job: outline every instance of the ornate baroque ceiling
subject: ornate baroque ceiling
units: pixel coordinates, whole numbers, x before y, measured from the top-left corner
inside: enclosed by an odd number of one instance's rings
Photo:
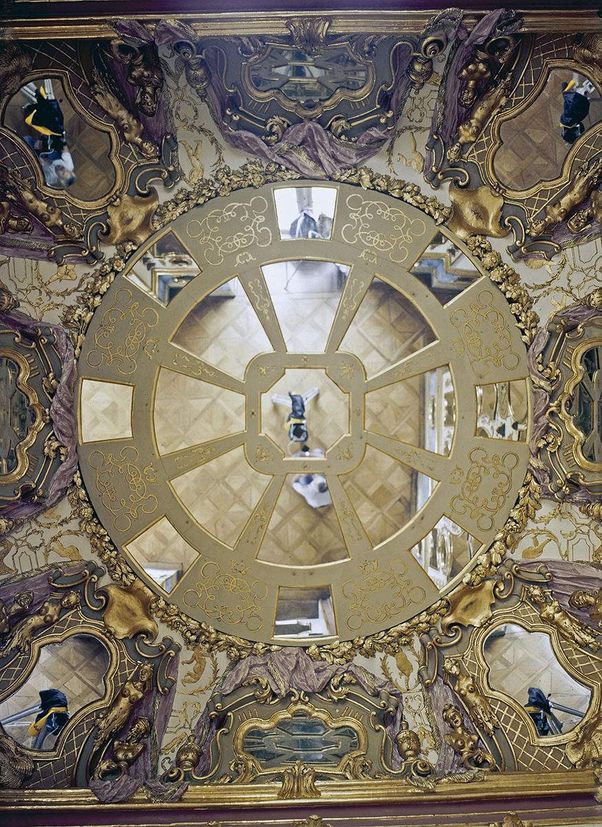
[[[16,825],[65,818],[67,803],[82,824],[127,823],[141,807],[153,824],[168,801],[173,824],[187,823],[191,807],[203,809],[200,823],[310,825],[463,823],[479,825],[594,824],[601,767],[600,658],[601,544],[600,339],[602,42],[598,18],[586,9],[557,16],[502,9],[251,15],[159,15],[151,6],[140,19],[119,20],[100,3],[89,19],[57,6],[36,15],[13,3],[0,42],[0,394],[0,807]]]

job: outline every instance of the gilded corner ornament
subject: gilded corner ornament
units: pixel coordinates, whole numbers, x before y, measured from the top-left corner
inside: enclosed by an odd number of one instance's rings
[[[453,207],[451,218],[447,221],[447,226],[461,238],[465,240],[472,235],[480,235],[501,238],[509,235],[510,229],[501,225],[501,215],[504,204],[503,198],[499,194],[492,191],[488,186],[484,185],[472,190],[450,185],[449,194]]]
[[[155,596],[140,580],[135,580],[131,585],[126,587],[114,583],[103,588],[108,598],[107,606],[103,616],[103,620],[109,632],[118,639],[132,638],[141,633],[145,634],[150,642],[158,635],[158,627],[151,614],[151,604]]]
[[[122,195],[115,198],[107,208],[107,229],[103,236],[103,240],[108,244],[116,246],[128,241],[140,246],[153,232],[153,217],[158,204],[158,193],[154,191],[147,196],[133,195]]]

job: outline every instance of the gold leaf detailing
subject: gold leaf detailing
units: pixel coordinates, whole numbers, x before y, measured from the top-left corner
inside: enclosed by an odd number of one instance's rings
[[[564,611],[556,599],[552,598],[551,594],[540,586],[530,586],[527,590],[527,596],[537,608],[541,620],[553,626],[562,637],[580,647],[590,647],[596,651],[602,647],[595,633],[579,621],[572,617],[568,612]]]
[[[237,202],[229,204],[223,209],[212,210],[203,220],[191,219],[187,225],[188,237],[197,241],[201,249],[201,253],[208,265],[220,265],[227,255],[240,251],[252,245],[264,248],[272,244],[272,232],[266,224],[267,200],[259,195],[246,202]]]
[[[111,365],[115,364],[122,375],[129,376],[138,370],[138,357],[142,352],[149,360],[153,354],[158,340],[149,337],[149,331],[157,325],[159,318],[158,312],[154,308],[141,306],[140,302],[135,299],[132,291],[126,288],[117,293],[114,304],[103,312],[100,325],[94,339],[96,347],[88,353],[87,362],[92,368],[102,364]],[[114,336],[116,329],[122,322],[128,322],[129,328],[118,337]]]
[[[443,708],[443,719],[451,729],[444,737],[446,743],[450,745],[456,754],[460,756],[463,767],[467,769],[493,769],[495,765],[495,759],[489,752],[479,745],[479,740],[477,736],[469,732],[465,725],[461,712],[457,707],[449,704]]]
[[[519,463],[519,456],[513,452],[503,454],[491,453],[480,447],[472,450],[468,456],[471,464],[467,471],[458,467],[452,473],[449,481],[451,485],[459,486],[460,490],[451,500],[451,510],[459,516],[467,515],[483,531],[489,531],[494,525],[493,517],[505,503],[506,497],[512,486],[512,473]]]
[[[318,798],[321,794],[315,784],[316,778],[315,770],[299,761],[297,761],[291,766],[286,768],[282,774],[282,785],[278,793],[278,798],[287,800],[294,799]]]
[[[128,532],[134,521],[142,514],[151,514],[157,509],[158,503],[157,497],[149,491],[149,487],[156,482],[156,473],[152,463],[140,469],[138,461],[139,457],[138,450],[132,446],[126,446],[118,453],[96,450],[91,453],[88,460],[90,466],[96,473],[95,482],[103,504],[113,517],[113,524],[118,531]],[[127,498],[120,495],[121,485],[125,480],[129,493]]]
[[[347,196],[346,202],[349,222],[343,226],[341,233],[344,241],[350,244],[362,245],[366,248],[372,248],[381,255],[386,255],[393,263],[402,264],[409,256],[408,245],[416,235],[422,235],[426,229],[426,225],[422,219],[411,219],[401,210],[391,206],[383,201],[366,201],[360,193]],[[374,222],[377,216],[379,220],[389,222],[388,233],[374,231]]]
[[[481,726],[488,735],[493,735],[495,728],[499,727],[499,723],[489,702],[479,691],[473,679],[459,662],[450,658],[445,658],[443,666],[448,676],[448,681],[465,704],[469,714],[476,726]]]
[[[200,557],[199,578],[195,585],[185,591],[184,601],[188,606],[200,609],[213,620],[221,621],[240,626],[254,632],[263,628],[262,605],[268,594],[268,587],[266,583],[258,579],[249,578],[245,565],[236,561],[227,569],[217,562]]]

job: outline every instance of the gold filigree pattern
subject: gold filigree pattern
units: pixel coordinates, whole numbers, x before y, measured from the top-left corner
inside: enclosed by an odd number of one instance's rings
[[[228,569],[217,562],[206,559],[200,559],[199,578],[194,585],[186,590],[184,597],[185,604],[203,610],[212,620],[219,621],[226,619],[231,624],[243,627],[250,631],[259,631],[263,626],[261,611],[261,605],[269,593],[267,584],[256,578],[251,580],[244,565],[239,563],[232,563]],[[232,605],[232,595],[235,601]]]
[[[157,325],[159,317],[158,313],[154,308],[141,306],[140,301],[136,300],[131,290],[124,288],[117,293],[115,304],[103,312],[100,326],[95,336],[96,347],[90,351],[87,357],[87,364],[91,367],[97,367],[102,364],[116,366],[119,373],[128,376],[135,373],[138,367],[138,356],[143,354],[149,359],[153,353],[158,340],[149,336],[149,331]],[[124,335],[117,337],[116,333],[118,326]]]
[[[376,201],[366,202],[359,193],[347,197],[346,202],[349,221],[342,229],[343,240],[350,244],[357,244],[364,248],[360,256],[370,259],[370,251],[373,250],[386,257],[395,263],[400,264],[406,261],[409,254],[408,245],[415,235],[422,235],[426,229],[426,225],[420,219],[410,220],[401,210],[393,208],[384,201]],[[380,220],[388,221],[389,233],[374,231],[374,220],[377,215]]]
[[[512,350],[512,341],[509,327],[502,315],[493,305],[493,292],[483,289],[469,308],[461,308],[451,314],[451,322],[461,338],[452,343],[452,347],[460,352],[467,352],[472,360],[496,367],[502,366],[508,370],[516,368],[520,360],[519,355]],[[496,335],[494,340],[489,339],[486,332],[492,327]]]
[[[460,488],[460,492],[451,499],[451,510],[459,516],[467,515],[483,530],[489,530],[493,524],[493,517],[497,512],[512,484],[512,473],[519,463],[517,454],[510,452],[502,454],[488,452],[483,448],[476,448],[471,451],[469,458],[472,464],[466,472],[457,467],[449,481]]]
[[[264,197],[257,196],[246,202],[233,202],[222,210],[214,209],[201,221],[193,218],[187,225],[188,236],[199,243],[206,263],[210,265],[219,265],[224,261],[224,257],[235,251],[239,253],[252,245],[262,248],[268,247],[272,241],[272,232],[266,224],[265,214],[269,205]]]
[[[94,450],[88,458],[88,463],[95,473],[96,487],[105,508],[111,513],[116,531],[127,532],[140,514],[150,515],[158,509],[158,499],[150,489],[156,481],[156,472],[151,463],[140,469],[138,450],[132,446],[126,446],[117,453]],[[128,492],[128,497],[120,496],[121,483],[118,487],[118,482],[125,480]]]
[[[361,581],[351,580],[343,584],[342,591],[349,601],[348,608],[349,613],[345,620],[346,626],[354,631],[361,629],[366,622],[381,622],[387,619],[394,620],[397,614],[406,609],[412,603],[419,605],[423,602],[426,596],[425,590],[413,582],[407,574],[406,567],[401,563],[394,567],[381,564],[376,558],[365,562],[362,566],[364,576]],[[383,600],[385,594],[389,599]]]

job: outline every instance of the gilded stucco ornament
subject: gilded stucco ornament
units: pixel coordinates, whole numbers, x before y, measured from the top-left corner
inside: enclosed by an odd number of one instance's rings
[[[602,780],[602,711],[598,710],[597,714],[592,715],[582,728],[578,730],[577,736],[566,744],[566,755],[576,769],[593,768],[599,780]]]
[[[109,709],[100,713],[97,720],[97,726],[93,742],[98,746],[102,745],[121,730],[127,722],[133,709],[142,699],[147,692],[151,689],[154,670],[151,664],[146,663],[139,666],[135,673],[121,688]]]
[[[19,789],[33,773],[35,768],[34,762],[28,752],[17,743],[0,724],[0,789],[13,790]]]
[[[507,814],[501,822],[490,823],[489,827],[535,827],[532,821],[525,821],[520,818],[517,813],[512,812]]]
[[[598,414],[600,390],[596,378],[599,362],[602,357],[602,289],[598,288],[578,303],[566,307],[554,315],[541,335],[540,354],[537,360],[537,372],[533,372],[534,380],[546,395],[546,404],[538,418],[540,433],[533,462],[545,494],[559,500],[567,499],[576,502],[583,512],[597,520],[602,516],[600,497],[602,490],[602,447]]]
[[[511,87],[511,80],[508,76],[484,94],[473,110],[468,120],[459,125],[455,143],[447,151],[447,157],[449,161],[456,162],[461,158],[465,146],[475,143],[483,131],[487,122],[504,107],[508,100]]]
[[[478,627],[487,621],[492,615],[492,608],[496,601],[496,580],[486,580],[478,586],[473,587],[464,585],[457,589],[447,598],[450,605],[449,610],[441,624],[444,631],[455,625],[470,626]]]
[[[450,229],[458,234],[461,238],[466,239],[472,235],[481,235],[495,237],[504,237],[511,231],[507,228],[502,227],[500,223],[502,209],[504,204],[503,199],[500,195],[495,193],[487,186],[482,186],[474,190],[470,190],[451,185],[449,192],[453,207],[453,213],[447,224]]]
[[[125,737],[119,740],[115,740],[111,743],[112,758],[104,758],[98,763],[94,772],[94,777],[98,779],[109,777],[113,779],[118,778],[127,773],[131,765],[136,761],[147,746],[147,740],[151,731],[151,723],[147,717],[141,717],[134,720]]]
[[[119,100],[103,83],[100,77],[96,75],[94,83],[91,88],[91,92],[95,100],[104,111],[114,119],[125,142],[136,148],[146,160],[158,160],[159,152],[156,145],[144,137],[144,130],[142,125],[123,105]]]
[[[527,593],[529,598],[537,608],[541,620],[554,626],[562,637],[578,646],[591,648],[595,651],[599,650],[602,644],[594,632],[582,623],[571,616],[568,612],[564,611],[556,599],[552,598],[549,592],[538,586],[528,586]]]
[[[597,592],[592,590],[577,590],[572,593],[569,598],[569,605],[574,608],[581,610],[585,610],[588,614],[593,624],[599,627],[602,626],[602,587]]]
[[[468,770],[490,770],[495,768],[496,764],[494,756],[480,745],[478,736],[474,735],[466,728],[461,711],[451,703],[444,707],[442,715],[444,721],[450,729],[444,736],[445,742],[450,745],[456,754],[460,757],[462,766]]]
[[[602,179],[602,158],[590,161],[579,168],[566,191],[560,198],[549,203],[544,209],[542,217],[535,217],[527,228],[528,234],[534,237],[542,235],[561,222],[565,221],[578,206],[588,199]]]
[[[150,613],[150,607],[154,596],[144,584],[137,580],[128,587],[124,587],[114,584],[105,587],[104,591],[107,595],[108,599],[103,618],[106,628],[118,639],[131,638],[141,633],[145,634],[151,642],[158,635],[158,628]]]
[[[30,651],[34,639],[41,631],[54,624],[63,614],[76,608],[79,604],[79,595],[74,591],[69,591],[62,597],[56,597],[47,599],[34,614],[30,615],[18,623],[11,631],[10,635],[0,650],[0,657],[4,657],[14,651],[26,653]]]
[[[472,721],[489,735],[493,735],[495,730],[500,724],[488,700],[479,689],[474,679],[460,662],[451,658],[445,658],[443,666],[448,682],[465,704]]]
[[[133,195],[125,195],[115,198],[107,209],[107,216],[108,230],[103,235],[103,239],[106,243],[116,246],[128,242],[136,244],[141,244],[149,237],[153,230],[152,226],[153,216],[158,204],[158,195],[156,191],[147,196]]]

